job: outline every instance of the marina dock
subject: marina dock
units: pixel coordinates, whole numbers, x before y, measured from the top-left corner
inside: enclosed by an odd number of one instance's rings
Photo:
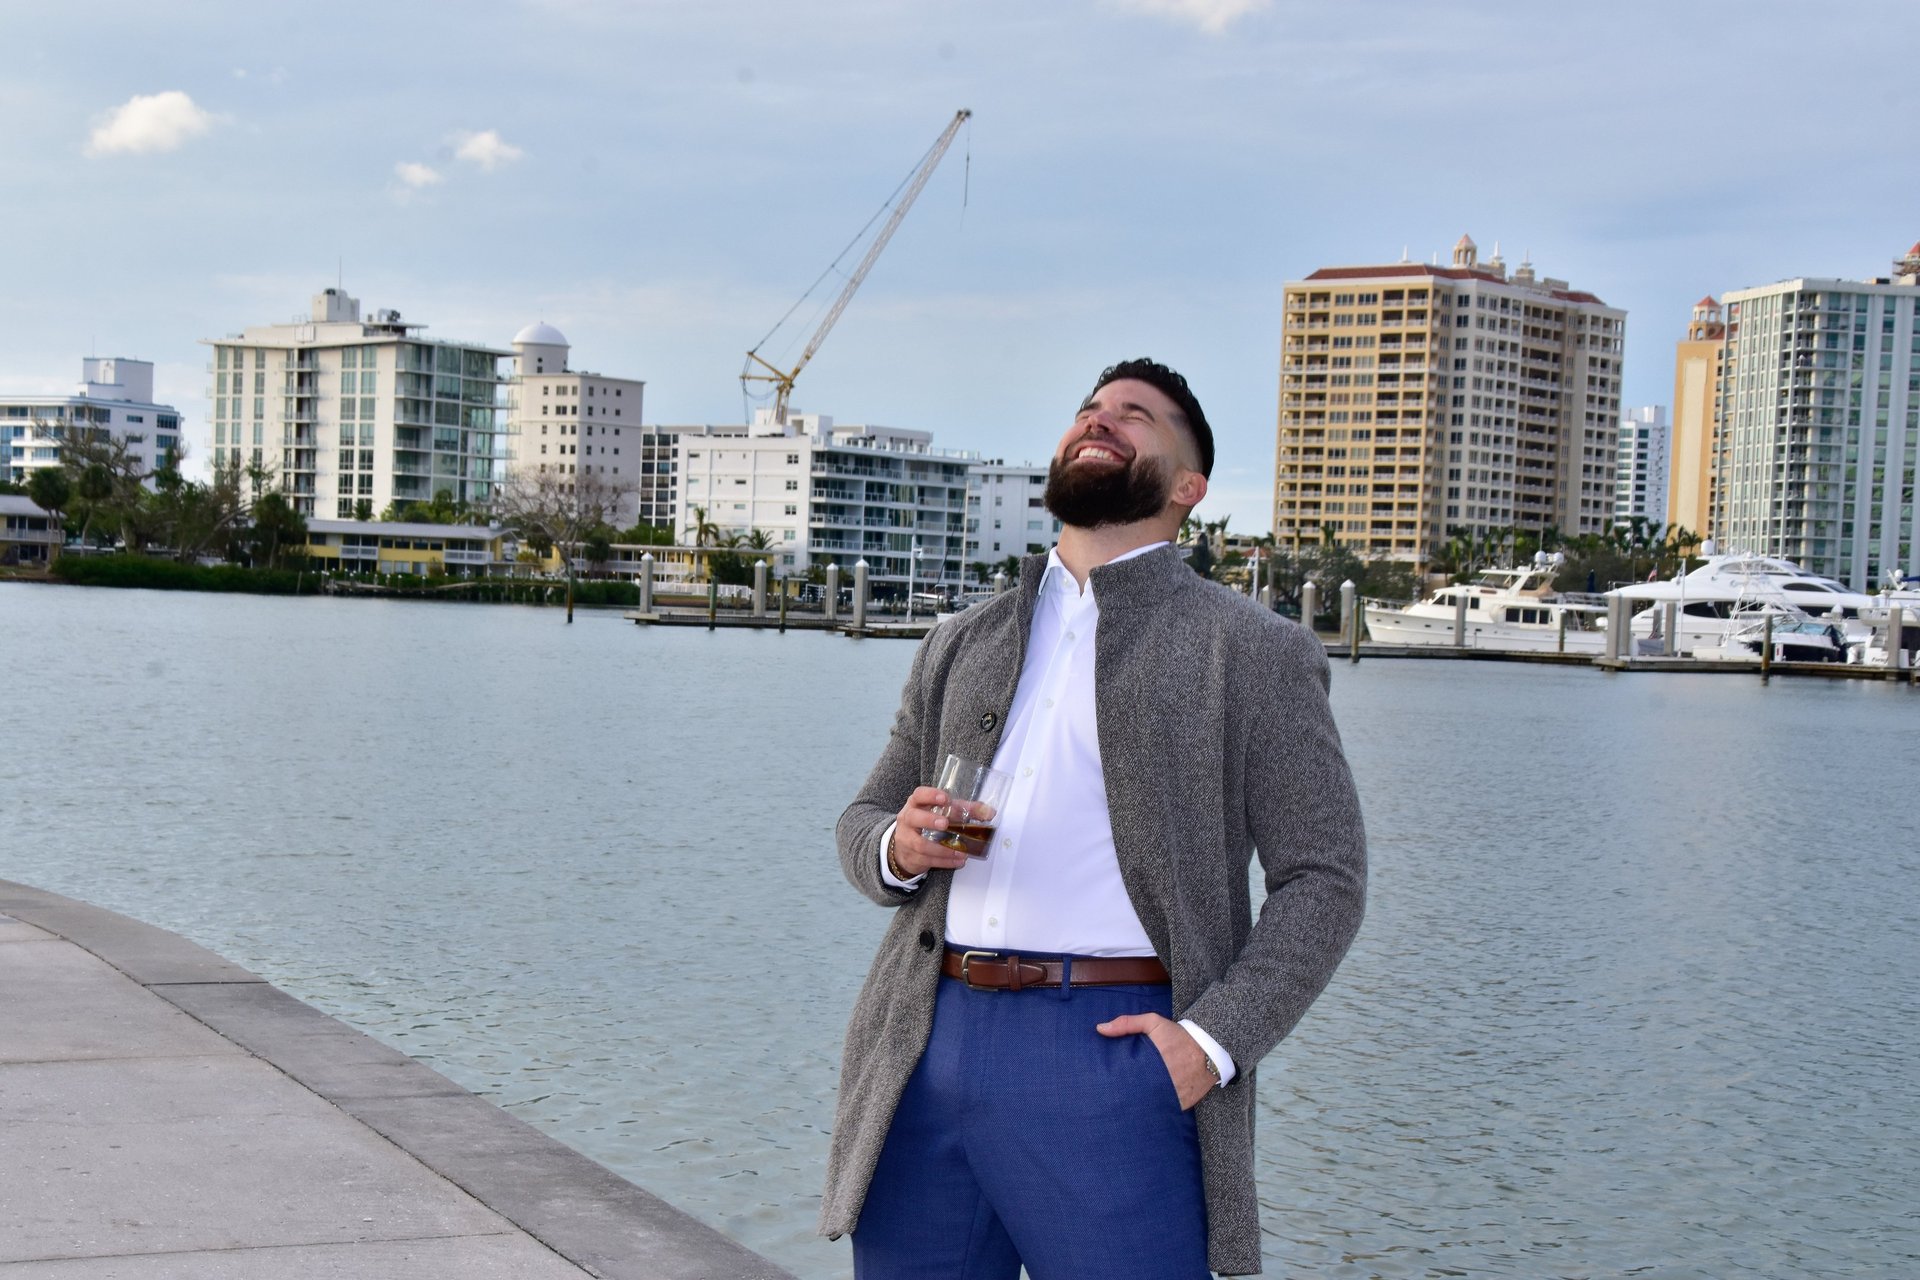
[[[778,1280],[789,1273],[419,1063],[285,994],[248,971],[174,934],[72,899],[0,880],[0,991],[6,992],[5,1035],[0,1041],[0,1095],[7,1097],[7,1159],[0,1163],[0,1204],[7,1206],[0,1261],[10,1278],[70,1277],[74,1280],[224,1280],[271,1275],[543,1280],[742,1277]]]
[[[1386,645],[1363,641],[1357,648],[1339,636],[1320,635],[1331,662],[1377,659],[1415,659],[1433,661],[1477,661],[1591,667],[1613,672],[1651,672],[1705,674],[1748,677],[1787,676],[1920,684],[1920,670],[1856,664],[1776,661],[1769,664],[1749,663],[1647,655],[1616,659],[1596,655],[1535,651],[1508,651],[1444,645]]]

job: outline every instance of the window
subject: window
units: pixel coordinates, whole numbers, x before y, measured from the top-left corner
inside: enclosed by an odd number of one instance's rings
[[[794,479],[789,479],[785,481],[785,491],[797,491],[798,487],[798,482]]]

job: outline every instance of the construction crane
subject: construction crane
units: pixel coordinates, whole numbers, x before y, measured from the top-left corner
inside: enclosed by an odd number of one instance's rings
[[[783,369],[758,354],[772,336],[771,332],[747,354],[747,363],[740,376],[744,392],[750,382],[774,383],[773,422],[786,424],[790,396],[797,377],[812,359],[906,215],[961,128],[973,113],[967,109],[959,110],[908,179],[892,213],[824,317],[792,369]]]

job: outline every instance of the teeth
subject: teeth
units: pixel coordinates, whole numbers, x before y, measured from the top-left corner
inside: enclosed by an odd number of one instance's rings
[[[1100,446],[1088,446],[1083,448],[1076,454],[1076,458],[1096,457],[1111,460],[1118,460],[1118,455]]]

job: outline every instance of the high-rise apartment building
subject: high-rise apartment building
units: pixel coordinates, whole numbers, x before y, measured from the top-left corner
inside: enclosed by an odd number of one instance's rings
[[[558,329],[542,322],[525,327],[513,337],[515,395],[510,415],[510,433],[517,439],[510,469],[567,475],[592,474],[611,486],[618,496],[612,523],[624,530],[643,517],[667,525],[672,519],[671,476],[659,473],[663,458],[671,466],[671,439],[641,427],[644,381],[569,369],[570,343]],[[664,510],[660,489],[666,487]],[[661,439],[648,442],[649,433]]]
[[[175,407],[154,402],[152,362],[115,357],[83,358],[82,384],[70,395],[29,395],[0,392],[0,479],[25,483],[34,470],[61,465],[65,443],[80,432],[123,439],[144,471],[151,473],[179,451],[181,418]]]
[[[1665,405],[1632,409],[1622,414],[1618,432],[1613,525],[1622,526],[1637,518],[1651,525],[1665,525],[1668,502],[1669,431]]]
[[[1721,306],[1710,294],[1695,304],[1685,340],[1677,344],[1666,523],[1703,535],[1711,532],[1714,486],[1714,461],[1723,390],[1726,327]]]
[[[960,584],[965,565],[968,470],[976,456],[932,448],[931,433],[876,426],[838,426],[826,415],[792,412],[783,425],[762,410],[749,428],[678,430],[674,458],[681,487],[677,526],[682,543],[694,543],[700,514],[727,535],[763,533],[770,544],[763,553],[778,572],[803,573],[813,566],[839,563],[846,574],[864,558],[872,584]]]
[[[966,563],[1000,564],[1007,559],[1050,550],[1057,542],[1062,525],[1043,504],[1048,467],[1028,464],[1010,465],[999,459],[976,462],[969,467],[966,522]]]
[[[1889,572],[1920,573],[1920,533],[1914,494],[1920,460],[1920,243],[1894,264],[1894,275],[1865,281],[1803,278],[1726,293],[1726,383],[1716,460],[1718,472],[1712,532],[1724,548],[1790,557],[1811,571],[1839,578],[1857,590],[1873,590]]]
[[[212,454],[215,465],[261,466],[303,514],[342,519],[407,501],[430,502],[443,490],[454,501],[481,505],[494,497],[506,458],[500,360],[514,353],[478,344],[427,339],[395,310],[379,310],[363,322],[359,301],[332,287],[314,297],[310,317],[294,323],[253,327],[227,338],[202,340],[213,348],[211,401],[214,407]]]
[[[1559,280],[1538,277],[1528,262],[1509,272],[1497,253],[1483,264],[1472,239],[1462,236],[1447,267],[1414,263],[1324,268],[1285,286],[1274,528],[1282,547],[1318,541],[1325,531],[1360,553],[1426,562],[1453,529],[1553,528],[1569,536],[1603,531],[1611,517],[1625,313]]]

